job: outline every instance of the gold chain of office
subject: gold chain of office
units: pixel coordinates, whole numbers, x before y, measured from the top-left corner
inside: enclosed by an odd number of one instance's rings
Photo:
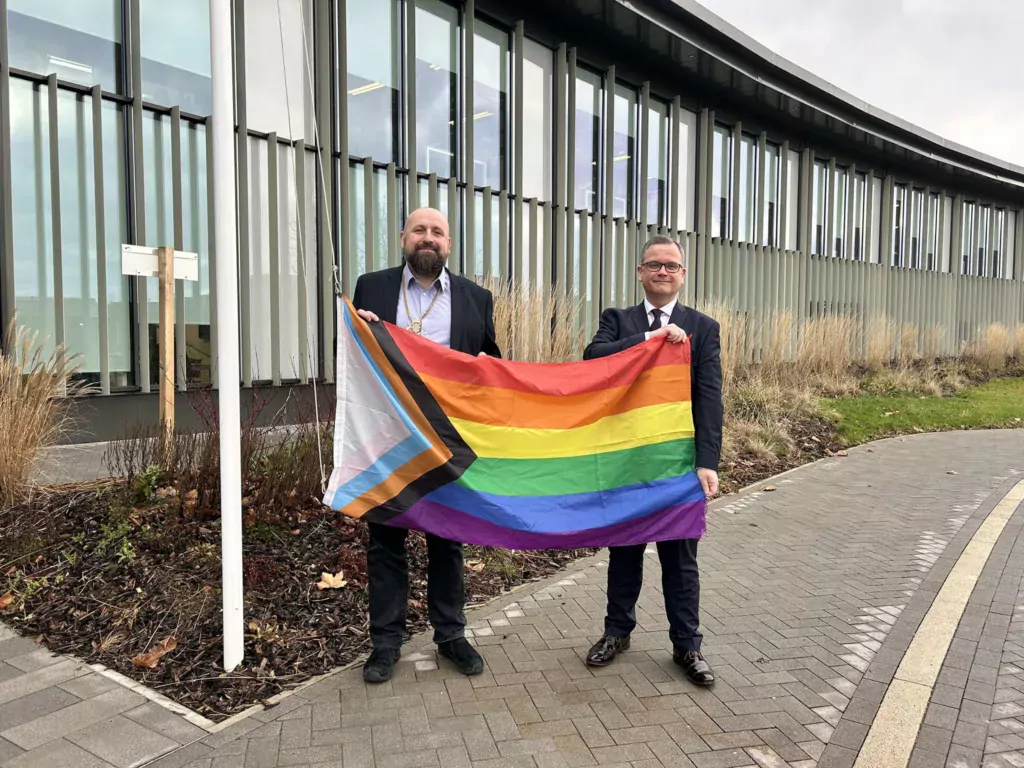
[[[407,329],[413,333],[418,335],[422,334],[423,327],[422,326],[423,321],[433,308],[442,291],[439,286],[434,296],[426,310],[422,313],[418,319],[412,319],[412,316],[407,298],[407,287],[404,279],[402,282],[402,296],[404,305],[409,322]]]

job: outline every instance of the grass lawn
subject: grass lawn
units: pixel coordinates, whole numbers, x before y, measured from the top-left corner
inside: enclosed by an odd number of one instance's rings
[[[1024,427],[1024,378],[1000,378],[965,390],[957,396],[938,398],[913,395],[889,396],[866,396],[823,401],[823,409],[837,420],[840,439],[847,445],[856,445],[880,438],[909,433],[968,429]]]

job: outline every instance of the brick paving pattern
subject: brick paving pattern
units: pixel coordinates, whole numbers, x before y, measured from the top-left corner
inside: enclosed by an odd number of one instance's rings
[[[993,503],[993,494],[1024,475],[1024,431],[995,431],[918,436],[876,444],[775,479],[772,492],[757,489],[714,505],[700,554],[704,651],[719,677],[713,690],[697,689],[673,665],[661,597],[658,559],[650,547],[631,649],[608,668],[592,670],[581,659],[603,628],[606,564],[601,555],[576,564],[558,578],[530,587],[471,614],[470,634],[488,663],[483,675],[466,679],[436,655],[427,635],[410,642],[391,682],[366,687],[358,668],[331,676],[258,713],[152,763],[160,768],[276,768],[283,766],[366,768],[572,768],[587,766],[766,768],[852,765],[892,675],[943,579]],[[913,759],[916,766],[1024,765],[1024,627],[1020,615],[1024,543],[1017,544],[1024,513],[1018,509],[994,550],[947,656]],[[129,765],[128,757],[104,753],[102,739],[73,733],[62,738],[71,747],[105,760],[67,765]],[[0,766],[9,759],[0,740]]]

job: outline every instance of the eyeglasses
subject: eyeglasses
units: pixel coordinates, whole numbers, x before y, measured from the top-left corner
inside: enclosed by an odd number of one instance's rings
[[[664,268],[668,274],[673,274],[677,273],[683,268],[682,264],[675,262],[665,262],[649,261],[651,262],[646,262],[641,265],[647,272],[655,273]]]

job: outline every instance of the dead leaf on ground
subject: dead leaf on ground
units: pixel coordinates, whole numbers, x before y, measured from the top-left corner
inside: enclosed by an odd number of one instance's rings
[[[760,490],[764,492],[772,492],[777,490],[776,486],[770,485],[765,485],[767,486],[763,486]]]
[[[891,417],[891,416],[899,414],[901,412],[898,410],[894,411],[889,411],[884,413],[884,417]]]
[[[177,647],[177,640],[173,637],[167,637],[148,652],[136,655],[132,660],[132,664],[137,667],[152,669],[156,667],[162,657],[173,650]]]
[[[328,589],[335,589],[344,587],[347,583],[343,577],[343,572],[339,571],[338,573],[333,575],[327,572],[323,572],[321,575],[321,580],[317,585],[318,590]]]
[[[0,598],[0,610],[4,610],[13,602],[14,598],[14,594],[12,591],[8,591],[7,593]]]
[[[481,572],[485,567],[483,562],[478,560],[469,560],[465,562],[465,567],[472,571],[477,572]]]
[[[840,450],[835,453],[835,456],[840,457],[847,457],[849,453],[845,450]]]
[[[951,475],[958,475],[958,472],[957,472],[953,470],[948,470],[947,469],[946,474]]]

